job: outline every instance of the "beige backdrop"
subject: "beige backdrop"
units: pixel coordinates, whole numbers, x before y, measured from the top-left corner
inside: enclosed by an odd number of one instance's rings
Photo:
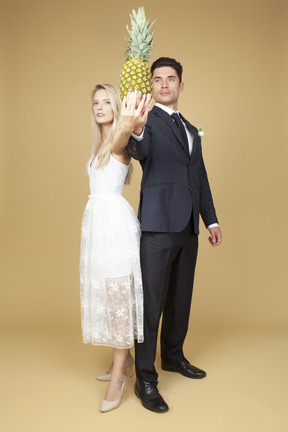
[[[266,432],[287,430],[287,301],[287,143],[288,5],[286,0],[192,0],[186,3],[168,0],[164,2],[144,1],[147,17],[157,18],[153,59],[163,55],[177,58],[183,63],[185,88],[180,100],[180,110],[195,125],[204,128],[203,151],[224,239],[221,247],[212,250],[207,241],[208,233],[202,224],[200,248],[190,326],[185,349],[188,358],[209,372],[206,380],[198,382],[161,371],[157,354],[157,368],[160,373],[160,390],[172,409],[164,416],[157,416],[143,409],[133,393],[133,380],[129,382],[120,408],[104,417],[98,412],[105,386],[94,379],[95,374],[103,372],[111,358],[111,350],[83,345],[81,340],[78,272],[80,225],[89,190],[85,167],[92,141],[90,110],[90,94],[96,83],[107,82],[117,85],[123,62],[125,25],[129,23],[129,12],[143,3],[136,0],[113,0],[102,2],[95,0],[2,0],[0,15],[1,80],[0,96],[1,288],[0,322],[2,331],[0,369],[3,374],[1,386],[4,432],[125,430],[129,418],[129,430],[177,430],[201,432]],[[132,186],[125,188],[125,196],[137,211],[141,171],[135,162]]]
[[[151,1],[145,1],[146,14],[151,19],[157,17],[153,60],[162,55],[174,57],[183,63],[185,89],[180,101],[180,110],[196,125],[204,128],[203,149],[215,203],[224,237],[223,245],[217,249],[210,248],[207,241],[207,231],[202,227],[192,321],[196,327],[265,327],[287,328],[288,314],[286,222],[287,215],[287,131],[284,112],[287,89],[287,63],[283,57],[287,50],[287,27],[285,1],[276,0],[212,1],[193,1],[180,8],[171,0],[161,4]],[[110,2],[54,0],[49,2],[28,0],[24,2],[4,2],[1,23],[4,57],[1,86],[1,142],[1,167],[2,217],[1,222],[2,284],[1,320],[4,326],[79,328],[78,247],[81,219],[89,190],[84,167],[91,148],[90,92],[96,83],[109,82],[117,85],[123,61],[125,24],[129,22],[129,12],[143,3],[134,1]],[[131,186],[124,191],[136,211],[138,202],[140,169],[134,162],[135,172]]]

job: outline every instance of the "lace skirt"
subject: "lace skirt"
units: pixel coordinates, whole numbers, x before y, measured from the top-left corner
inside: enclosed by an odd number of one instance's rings
[[[127,201],[120,194],[110,195],[90,195],[84,213],[81,231],[80,282],[81,312],[81,318],[83,342],[95,345],[104,345],[122,349],[132,347],[135,339],[139,342],[143,342],[143,293],[139,254],[140,250],[140,228],[138,220],[133,210]]]

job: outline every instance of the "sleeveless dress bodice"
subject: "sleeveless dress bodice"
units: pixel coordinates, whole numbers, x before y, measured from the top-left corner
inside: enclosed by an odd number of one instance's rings
[[[97,158],[92,161],[92,164],[90,160],[88,167],[88,173],[90,181],[90,187],[91,195],[104,194],[122,194],[124,184],[129,168],[129,164],[128,166],[120,162],[111,155],[109,160],[107,164],[102,167],[96,168]]]

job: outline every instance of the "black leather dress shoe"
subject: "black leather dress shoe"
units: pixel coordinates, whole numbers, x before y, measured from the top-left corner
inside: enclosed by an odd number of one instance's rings
[[[184,358],[181,362],[177,363],[170,363],[170,362],[163,359],[161,365],[163,370],[171,372],[177,372],[187,377],[195,379],[200,379],[205,377],[206,376],[206,372],[192,365]]]
[[[157,383],[150,383],[143,380],[137,377],[135,385],[135,393],[137,397],[141,400],[143,406],[147,409],[154,412],[161,413],[168,412],[169,408],[160,394],[157,388]]]

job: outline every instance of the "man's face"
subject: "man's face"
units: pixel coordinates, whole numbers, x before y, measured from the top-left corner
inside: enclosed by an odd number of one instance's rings
[[[173,109],[174,110],[178,110],[178,98],[184,87],[184,83],[180,83],[177,73],[174,68],[165,66],[154,69],[152,77],[152,89],[153,97],[155,101]]]

